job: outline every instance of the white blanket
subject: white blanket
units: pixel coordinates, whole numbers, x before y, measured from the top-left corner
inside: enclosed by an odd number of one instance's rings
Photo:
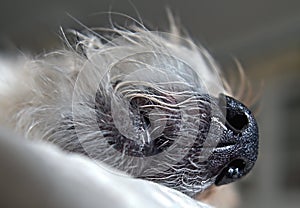
[[[90,159],[76,154],[68,154],[49,144],[32,142],[18,137],[2,129],[0,133],[0,207],[7,208],[15,207],[30,208],[57,208],[61,207],[68,208],[93,208],[91,207],[103,208],[111,207],[118,208],[129,208],[172,207],[207,208],[210,207],[189,197],[179,192],[151,182],[132,178],[109,168],[102,164],[98,164]]]

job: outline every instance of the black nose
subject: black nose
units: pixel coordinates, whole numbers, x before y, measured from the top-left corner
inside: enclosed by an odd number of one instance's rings
[[[258,152],[258,128],[257,123],[254,117],[249,109],[244,105],[240,102],[231,97],[222,95],[219,98],[226,102],[225,106],[226,120],[226,130],[224,130],[224,134],[219,142],[218,146],[228,147],[226,150],[226,147],[222,153],[223,159],[219,159],[224,162],[216,178],[215,185],[221,185],[233,182],[242,177],[246,175],[253,167],[257,158]]]

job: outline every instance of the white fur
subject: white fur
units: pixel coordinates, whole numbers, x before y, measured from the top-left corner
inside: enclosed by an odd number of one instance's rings
[[[189,39],[183,39],[176,34],[160,33],[134,27],[131,31],[113,28],[112,32],[120,36],[116,38],[109,37],[108,42],[104,44],[101,38],[91,34],[85,35],[74,32],[81,39],[75,48],[83,48],[84,56],[71,48],[65,49],[47,54],[40,58],[31,60],[23,59],[18,63],[4,61],[0,62],[0,72],[5,75],[0,79],[0,111],[1,115],[0,124],[7,127],[20,134],[27,139],[49,141],[63,148],[71,144],[75,146],[68,130],[75,126],[77,135],[81,143],[94,159],[116,164],[123,158],[110,157],[110,151],[98,137],[105,134],[105,131],[100,131],[95,117],[94,106],[90,106],[100,84],[103,96],[111,99],[115,110],[115,122],[118,115],[125,114],[124,118],[128,120],[130,116],[126,117],[126,103],[122,103],[118,93],[131,97],[144,96],[130,88],[133,85],[126,85],[127,81],[156,87],[161,92],[172,93],[172,88],[178,88],[180,93],[184,94],[185,98],[180,102],[184,105],[191,106],[196,101],[186,97],[195,92],[205,94],[216,95],[228,92],[223,86],[225,81],[220,77],[218,67],[205,49],[197,46]],[[61,181],[65,180],[55,168],[63,169],[66,173],[76,171],[82,171],[78,176],[72,175],[70,180],[76,179],[84,181],[81,177],[88,177],[96,199],[97,193],[100,195],[107,190],[113,194],[123,195],[114,189],[118,187],[135,200],[139,207],[154,207],[142,201],[148,199],[150,203],[158,203],[160,207],[168,207],[163,205],[163,201],[156,197],[162,192],[167,193],[166,189],[157,192],[157,186],[147,182],[130,180],[130,184],[123,178],[117,178],[104,172],[93,164],[91,160],[86,159],[76,156],[68,156],[58,152],[51,146],[25,144],[25,148],[42,158],[53,165],[53,173],[55,180]],[[147,198],[147,192],[138,193],[135,183],[141,188],[148,186],[150,192],[154,190],[155,196],[150,194]],[[118,128],[120,132],[130,134],[130,124],[125,122],[125,126]],[[185,133],[193,129],[194,121],[190,121],[188,116]],[[128,207],[133,207],[127,199],[121,197],[120,200],[125,203],[123,206],[116,203],[115,207],[125,207],[128,202]],[[131,70],[136,65],[145,67],[146,71],[142,72]],[[206,181],[198,190],[203,190],[214,182]],[[111,86],[113,81],[121,78],[122,82],[115,87]],[[181,207],[178,203],[171,200],[169,207]],[[136,160],[128,160],[126,165],[136,166]],[[189,203],[191,199],[187,199],[180,194],[181,199]],[[107,202],[103,196],[98,203]],[[110,185],[106,184],[102,177],[106,177]],[[206,207],[193,202],[195,207]],[[156,112],[156,116],[164,116],[160,112]],[[74,116],[71,123],[69,118],[70,115]],[[102,185],[92,184],[100,181]],[[121,185],[131,187],[122,189]],[[20,148],[16,143],[13,148]],[[45,156],[40,152],[45,149]],[[168,161],[163,164],[169,167]],[[152,85],[158,82],[162,85]],[[130,80],[133,76],[137,80]],[[165,75],[165,80],[160,79]],[[64,161],[68,164],[65,168]],[[89,172],[93,175],[86,176]],[[156,99],[154,96],[148,99]],[[190,137],[195,136],[191,132]],[[135,135],[134,131],[131,135]]]

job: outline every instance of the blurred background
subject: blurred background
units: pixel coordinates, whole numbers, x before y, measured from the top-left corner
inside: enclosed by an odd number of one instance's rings
[[[250,1],[230,0],[223,1],[215,0],[192,0],[188,1],[176,0],[74,0],[53,0],[49,1],[39,0],[0,0],[0,53],[30,52],[37,55],[55,48],[59,48],[62,42],[58,27],[83,29],[70,15],[89,27],[96,26],[109,26],[108,14],[99,14],[102,12],[113,11],[127,14],[135,18],[138,18],[137,10],[146,25],[154,29],[166,29],[168,25],[166,7],[170,8],[191,37],[205,46],[213,55],[225,71],[231,69],[233,65],[232,57],[236,57],[244,67],[247,76],[254,88],[254,94],[261,92],[260,110],[258,116],[261,137],[259,160],[252,173],[247,179],[239,182],[239,186],[243,203],[241,207],[275,207],[299,207],[300,199],[300,80],[300,0],[254,0]],[[125,19],[113,17],[114,22],[124,25]],[[263,81],[264,87],[260,87]]]

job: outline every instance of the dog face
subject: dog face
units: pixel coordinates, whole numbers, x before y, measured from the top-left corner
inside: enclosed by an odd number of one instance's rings
[[[10,110],[15,113],[12,119],[16,129],[31,138],[40,138],[54,143],[68,151],[84,154],[96,160],[128,173],[136,177],[156,182],[180,191],[190,196],[202,191],[214,184],[221,185],[235,181],[248,173],[256,162],[258,151],[258,129],[255,119],[249,110],[242,103],[227,95],[227,90],[223,87],[224,81],[217,66],[206,50],[197,46],[190,40],[172,34],[153,32],[136,28],[132,31],[114,29],[114,34],[118,34],[116,38],[112,35],[109,39],[87,35],[78,35],[79,39],[76,49],[57,52],[47,56],[42,60],[33,62],[23,70],[29,72],[30,77],[25,83],[19,83],[19,89],[28,91],[12,101],[23,107]]]

